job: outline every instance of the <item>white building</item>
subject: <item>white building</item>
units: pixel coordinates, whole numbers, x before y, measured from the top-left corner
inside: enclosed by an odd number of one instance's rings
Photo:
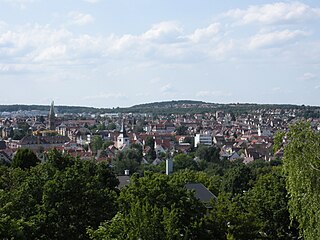
[[[194,140],[194,146],[197,147],[199,145],[206,145],[211,146],[213,144],[213,140],[211,134],[205,133],[207,134],[196,134]]]
[[[119,136],[117,138],[117,148],[120,149],[120,150],[130,146],[130,141],[125,129],[124,123],[122,123],[122,125]]]

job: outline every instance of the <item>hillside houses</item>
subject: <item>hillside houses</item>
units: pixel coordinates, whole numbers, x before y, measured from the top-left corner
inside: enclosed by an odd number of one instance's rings
[[[220,149],[220,155],[221,159],[229,160],[242,159],[245,163],[259,159],[269,160],[276,157],[281,156],[281,152],[273,153],[273,135],[278,131],[286,131],[290,123],[299,120],[295,116],[298,111],[260,109],[249,113],[236,115],[222,111],[209,111],[205,113],[187,114],[154,115],[146,113],[141,114],[125,113],[92,115],[93,114],[65,115],[57,115],[55,105],[52,103],[47,115],[19,116],[21,117],[7,115],[0,120],[0,133],[5,147],[1,150],[10,158],[17,148],[29,148],[35,151],[45,151],[55,148],[83,159],[93,158],[100,161],[115,158],[118,151],[124,151],[132,145],[140,145],[144,156],[154,150],[158,160],[169,154],[183,153],[188,154],[200,145],[213,146]],[[97,136],[108,145],[100,151],[92,153],[93,141]],[[311,124],[314,129],[320,130],[320,119],[310,119]],[[146,138],[152,138],[154,142],[153,146],[146,146]],[[176,132],[179,127],[182,131]]]

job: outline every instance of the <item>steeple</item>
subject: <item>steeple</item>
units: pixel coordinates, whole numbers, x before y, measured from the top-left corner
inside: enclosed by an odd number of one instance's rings
[[[121,127],[120,134],[122,134],[123,137],[128,137],[127,132],[126,134],[126,130],[124,125],[124,121],[123,119]]]
[[[55,116],[54,107],[54,101],[52,101],[51,104],[49,114],[49,118],[53,116],[54,117]]]
[[[124,149],[125,147],[129,147],[130,143],[130,141],[128,135],[127,136],[126,130],[124,124],[124,120],[123,120],[119,136],[117,138],[117,148],[120,150]]]
[[[48,126],[49,130],[55,130],[55,116],[54,105],[54,101],[52,101],[51,104],[48,117]]]

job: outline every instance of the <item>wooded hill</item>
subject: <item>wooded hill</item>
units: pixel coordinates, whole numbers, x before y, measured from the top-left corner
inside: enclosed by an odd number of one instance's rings
[[[253,111],[260,110],[284,109],[291,110],[295,109],[298,110],[297,116],[312,117],[320,117],[320,106],[291,105],[289,104],[266,104],[244,103],[232,103],[228,104],[210,103],[200,101],[184,100],[173,101],[167,101],[150,103],[140,104],[125,108],[99,108],[80,106],[56,106],[56,109],[61,113],[101,113],[99,114],[108,113],[140,113],[163,114],[182,114],[189,113],[193,114],[198,113],[213,112],[221,110],[234,113],[236,115],[249,113]],[[47,111],[51,107],[48,105],[20,105],[0,105],[0,112],[32,111],[32,110]]]

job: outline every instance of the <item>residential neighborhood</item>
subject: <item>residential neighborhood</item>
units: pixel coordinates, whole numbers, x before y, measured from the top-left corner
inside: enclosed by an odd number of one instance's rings
[[[236,115],[229,111],[212,111],[208,108],[206,113],[167,114],[159,115],[147,113],[107,113],[98,115],[89,113],[69,114],[59,113],[59,107],[55,107],[53,101],[47,112],[35,111],[20,113],[6,113],[0,120],[1,137],[0,146],[1,150],[0,154],[2,162],[10,162],[18,148],[28,148],[35,152],[40,159],[45,161],[46,152],[52,148],[82,159],[94,159],[98,161],[114,161],[118,152],[128,149],[133,145],[141,147],[142,155],[141,164],[159,165],[175,155],[181,153],[187,155],[199,146],[206,146],[218,149],[221,161],[230,161],[239,160],[246,164],[258,159],[268,161],[282,157],[282,148],[274,153],[273,146],[273,139],[276,132],[286,132],[290,124],[303,119],[295,116],[298,110],[293,108],[289,109],[260,109],[244,114]],[[313,128],[318,131],[320,130],[320,118],[309,118],[308,120]],[[182,108],[195,107],[192,105],[182,104]],[[179,109],[178,104],[170,106]],[[198,160],[194,156],[194,161]]]

